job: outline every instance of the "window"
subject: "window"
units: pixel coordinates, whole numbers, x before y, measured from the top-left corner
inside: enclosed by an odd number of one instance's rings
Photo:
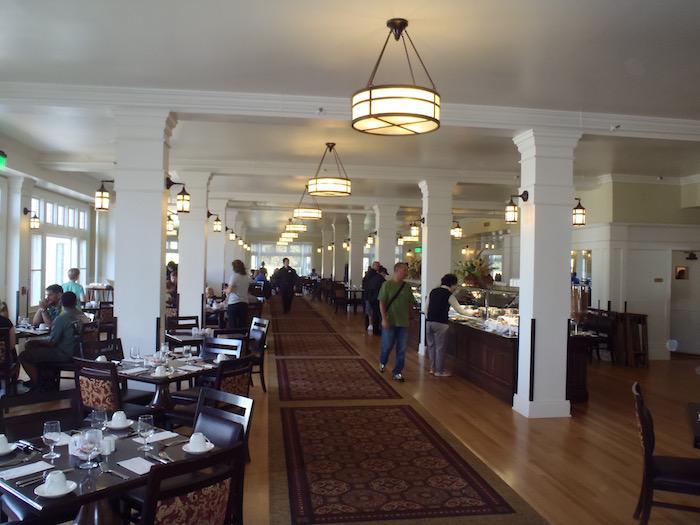
[[[271,272],[282,266],[282,259],[287,256],[290,260],[290,266],[296,269],[298,275],[308,275],[312,268],[312,261],[313,245],[305,243],[294,243],[285,247],[281,246],[279,247],[274,243],[257,243],[252,246],[251,261],[251,269],[255,269],[264,262],[266,267]]]
[[[42,261],[42,235],[32,235],[31,240],[30,282],[30,306],[37,306],[42,298],[43,294]]]
[[[88,255],[87,251],[88,249],[86,240],[81,240],[80,242],[78,263],[78,267],[80,271],[80,281],[83,283],[87,283],[87,265]]]
[[[36,214],[37,217],[41,218],[40,201],[38,198],[32,198],[31,200],[31,204],[30,206],[32,214]]]
[[[67,226],[71,228],[77,227],[76,226],[76,210],[72,208],[67,208]]]
[[[47,285],[56,284],[62,284],[67,278],[67,271],[72,265],[72,240],[66,237],[52,236],[46,236],[45,276]]]
[[[45,222],[48,224],[55,224],[55,207],[54,203],[49,202],[45,202]]]
[[[64,226],[65,222],[65,207],[61,205],[57,205],[57,217],[56,224],[59,226]]]
[[[84,230],[88,229],[87,228],[87,215],[85,211],[80,211],[78,215],[78,225],[79,229]]]

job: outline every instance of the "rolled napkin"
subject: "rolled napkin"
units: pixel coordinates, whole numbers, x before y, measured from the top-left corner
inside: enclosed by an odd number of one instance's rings
[[[30,464],[5,470],[0,472],[0,477],[6,481],[44,471],[53,468],[53,465],[44,461],[38,461]]]

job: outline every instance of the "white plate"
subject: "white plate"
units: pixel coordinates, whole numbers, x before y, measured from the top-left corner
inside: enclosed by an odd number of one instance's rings
[[[106,423],[107,428],[111,429],[112,430],[123,430],[130,427],[134,422],[133,420],[129,419],[127,419],[124,424],[120,425],[115,424],[115,423],[111,420]]]
[[[17,443],[10,443],[7,451],[3,452],[0,452],[0,456],[4,456],[9,454],[15,451],[18,447]]]
[[[34,494],[41,497],[48,498],[57,498],[62,497],[74,491],[77,487],[77,483],[73,481],[67,480],[65,489],[59,493],[52,494],[48,494],[44,492],[44,484],[37,486],[34,490]]]
[[[195,454],[202,454],[208,452],[214,448],[214,444],[212,443],[208,443],[205,448],[206,449],[200,450],[192,450],[189,443],[186,443],[182,448],[186,453]]]
[[[156,378],[165,378],[169,377],[170,374],[168,373],[160,375],[158,374],[153,373],[152,372],[151,377]]]

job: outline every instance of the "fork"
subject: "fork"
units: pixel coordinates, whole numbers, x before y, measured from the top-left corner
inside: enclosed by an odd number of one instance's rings
[[[122,479],[123,480],[127,480],[130,478],[129,477],[121,473],[110,468],[109,469],[109,465],[105,462],[100,462],[99,464],[100,472],[103,474],[111,474]]]

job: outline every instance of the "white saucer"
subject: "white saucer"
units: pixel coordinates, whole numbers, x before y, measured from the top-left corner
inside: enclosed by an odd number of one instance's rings
[[[170,375],[169,373],[163,374],[159,374],[153,373],[152,372],[151,377],[156,378],[166,378]]]
[[[123,430],[129,428],[134,422],[133,420],[129,419],[127,419],[124,424],[120,425],[115,424],[112,420],[108,421],[106,424],[107,428],[111,429],[112,430]]]
[[[202,450],[192,450],[189,443],[185,443],[182,448],[186,453],[193,454],[202,454],[208,452],[213,449],[215,445],[212,443],[207,443],[206,447]]]
[[[10,443],[7,451],[3,452],[0,452],[0,456],[4,456],[9,454],[15,451],[18,447],[17,443]]]
[[[65,489],[59,493],[49,494],[45,493],[44,490],[45,484],[41,484],[34,489],[34,494],[41,497],[48,498],[57,498],[62,497],[68,494],[73,491],[77,488],[77,483],[73,481],[67,480]]]

